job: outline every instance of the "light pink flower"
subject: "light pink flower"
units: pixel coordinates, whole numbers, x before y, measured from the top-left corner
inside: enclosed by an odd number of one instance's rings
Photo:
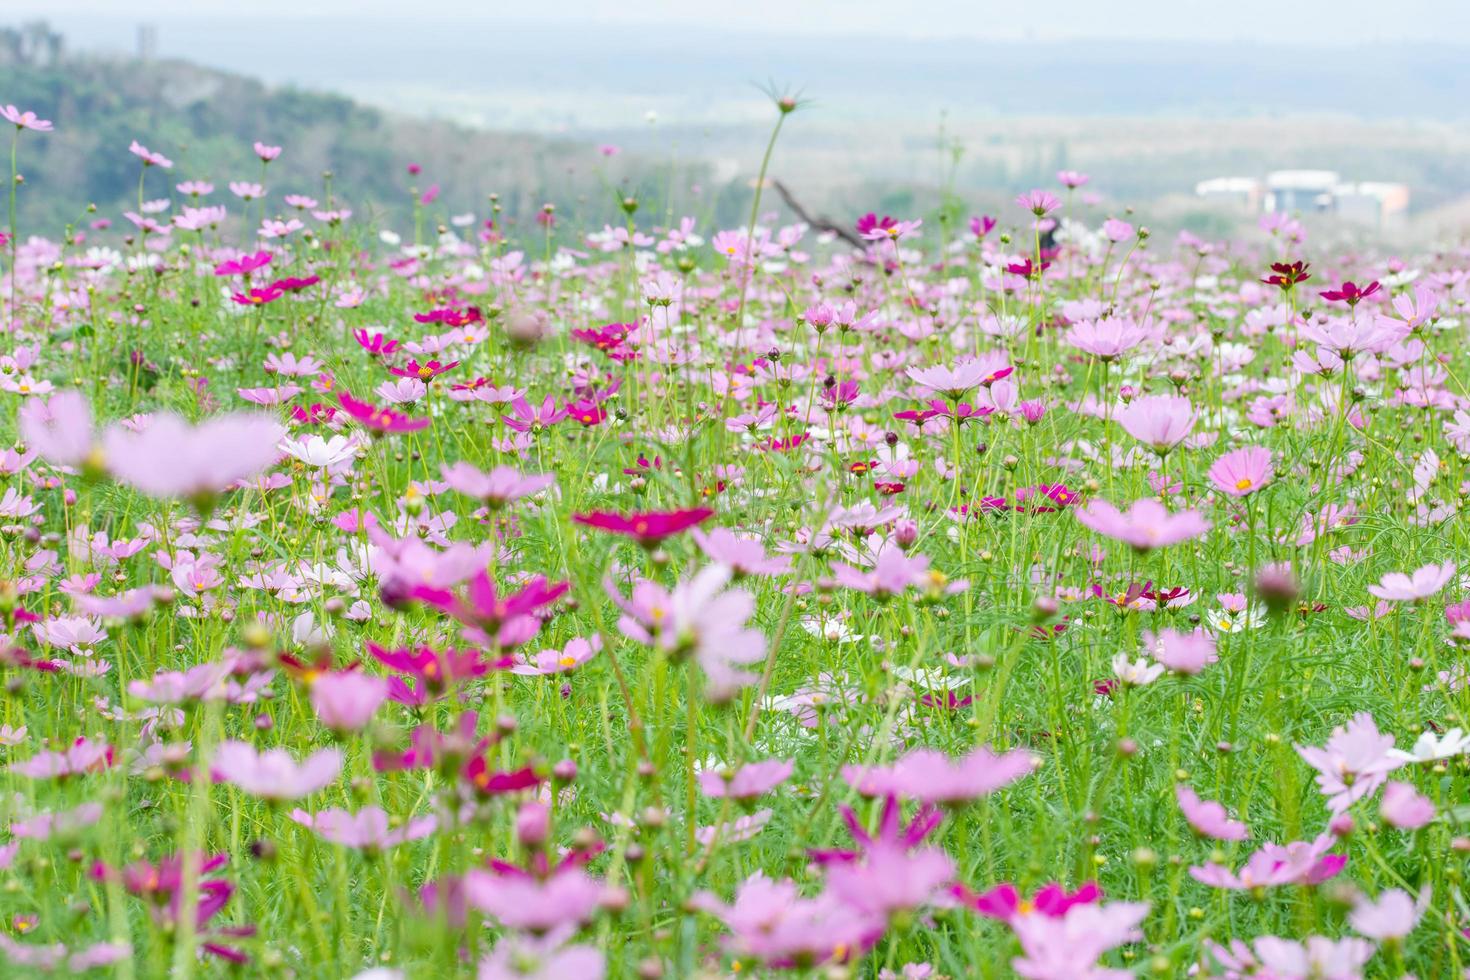
[[[1134,502],[1125,514],[1103,499],[1094,500],[1076,511],[1078,522],[1103,535],[1125,542],[1140,552],[1168,546],[1202,536],[1210,529],[1210,525],[1198,511],[1188,510],[1174,514],[1155,499],[1145,498]]]
[[[240,413],[221,416],[193,426],[170,412],[154,415],[140,431],[118,424],[104,432],[103,445],[107,467],[116,478],[153,497],[207,497],[228,488],[235,483],[255,476],[275,463],[280,454],[277,447],[286,431],[280,423],[263,415]]]
[[[1367,587],[1370,594],[1381,599],[1393,601],[1420,601],[1439,592],[1453,577],[1457,568],[1453,561],[1447,561],[1441,565],[1428,564],[1416,569],[1411,576],[1398,572],[1389,573],[1383,576],[1379,584]]]
[[[1196,416],[1189,398],[1181,396],[1150,395],[1134,399],[1117,416],[1118,422],[1130,435],[1160,454],[1165,454],[1185,439],[1195,424]]]
[[[433,833],[437,826],[437,819],[431,815],[408,820],[396,829],[390,829],[389,815],[377,806],[367,806],[355,813],[339,808],[331,808],[312,814],[300,809],[293,810],[290,817],[293,821],[313,830],[324,839],[344,846],[366,850],[383,851],[407,842],[423,838]]]
[[[1211,480],[1218,489],[1232,497],[1243,497],[1258,491],[1271,481],[1273,474],[1272,452],[1264,447],[1246,447],[1229,452],[1218,458],[1210,468],[1208,474]]]
[[[1202,800],[1192,788],[1180,782],[1176,787],[1176,799],[1189,825],[1200,835],[1218,840],[1246,840],[1249,836],[1249,830],[1244,823],[1230,819],[1224,807],[1217,802]]]
[[[1386,822],[1400,830],[1413,830],[1423,827],[1433,820],[1437,812],[1434,803],[1427,797],[1421,794],[1409,783],[1394,781],[1386,785],[1380,805],[1380,813]]]
[[[246,792],[267,800],[283,800],[296,799],[319,791],[336,780],[342,767],[343,755],[336,747],[317,751],[298,764],[285,749],[275,748],[260,753],[248,743],[230,740],[219,745],[210,768],[218,779],[235,785]]]

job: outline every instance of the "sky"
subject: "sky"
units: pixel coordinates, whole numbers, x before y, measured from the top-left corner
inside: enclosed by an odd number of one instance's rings
[[[857,34],[912,37],[970,37],[994,40],[1143,39],[1207,41],[1276,40],[1342,45],[1381,40],[1470,44],[1470,1],[1457,0],[1277,0],[1051,0],[1033,5],[1007,0],[749,0],[736,3],[691,0],[549,0],[535,4],[472,0],[253,0],[248,4],[218,0],[4,0],[0,12],[6,21],[43,16],[76,37],[89,39],[146,20],[166,30],[170,23],[227,17],[248,32],[308,19],[350,17],[359,23],[368,18],[385,24],[473,21],[483,25],[500,20],[550,26],[572,26],[653,24],[796,35]]]

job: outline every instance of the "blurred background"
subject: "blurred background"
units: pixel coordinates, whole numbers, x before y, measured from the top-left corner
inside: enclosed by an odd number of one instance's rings
[[[1470,4],[1460,0],[1302,0],[1289,4],[1259,0],[1054,0],[1042,5],[944,0],[904,5],[872,0],[745,0],[741,3],[562,0],[514,4],[445,0],[254,0],[250,4],[173,0],[5,0],[0,6],[0,99],[56,121],[57,133],[26,142],[28,228],[55,234],[93,201],[106,213],[137,202],[137,161],[126,152],[134,138],[178,162],[169,182],[149,183],[149,198],[188,178],[260,179],[253,140],[286,146],[268,179],[274,203],[288,192],[323,193],[322,171],[333,171],[335,194],[388,224],[405,221],[413,199],[437,184],[437,211],[486,215],[488,194],[498,195],[501,223],[528,225],[545,202],[555,203],[566,228],[616,220],[617,200],[636,193],[645,225],[688,216],[728,227],[741,223],[775,114],[771,93],[798,94],[806,104],[787,120],[770,169],[804,210],[845,224],[868,210],[908,217],[995,213],[1023,189],[1055,186],[1059,169],[1089,173],[1098,211],[1208,236],[1247,233],[1273,210],[1299,216],[1321,236],[1390,244],[1461,240],[1470,228]]]

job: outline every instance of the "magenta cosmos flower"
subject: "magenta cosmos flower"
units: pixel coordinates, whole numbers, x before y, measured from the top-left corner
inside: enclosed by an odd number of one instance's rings
[[[533,576],[515,593],[500,590],[487,571],[481,570],[469,581],[462,599],[449,590],[417,585],[408,596],[435,606],[464,625],[464,636],[474,642],[507,650],[527,641],[540,629],[539,611],[556,601],[570,589],[570,582],[551,583],[542,575]]]
[[[1318,884],[1338,875],[1347,862],[1347,856],[1326,853],[1337,842],[1331,834],[1325,832],[1311,842],[1295,842],[1285,845],[1267,843],[1250,857],[1237,874],[1215,862],[1189,868],[1190,876],[1211,887],[1229,890],[1249,890],[1293,884]]]
[[[1379,584],[1367,587],[1370,594],[1381,599],[1392,601],[1421,601],[1437,593],[1449,582],[1456,572],[1455,562],[1447,561],[1441,565],[1430,563],[1419,568],[1410,575],[1398,572],[1389,573],[1383,576]]]
[[[296,799],[319,791],[336,780],[342,767],[343,755],[339,749],[327,748],[314,753],[298,764],[284,749],[278,748],[260,752],[246,742],[230,740],[220,744],[210,768],[217,779],[237,786],[248,793],[266,800],[285,800]]]
[[[415,419],[388,409],[380,409],[368,403],[358,401],[345,392],[339,394],[339,401],[345,413],[360,424],[375,433],[403,433],[419,431],[430,426],[430,419]]]
[[[1181,396],[1151,395],[1136,399],[1119,413],[1118,421],[1129,434],[1161,455],[1165,454],[1182,442],[1192,429],[1197,418],[1189,398]]]
[[[1208,471],[1209,478],[1220,491],[1232,497],[1244,497],[1261,489],[1270,482],[1274,474],[1272,452],[1264,447],[1246,447],[1229,452],[1218,458]]]
[[[1139,551],[1168,546],[1199,537],[1206,533],[1211,526],[1198,511],[1188,510],[1173,515],[1159,502],[1150,497],[1134,502],[1125,514],[1105,500],[1094,500],[1076,511],[1078,521],[1096,532],[1126,543]]]
[[[595,511],[584,514],[574,514],[572,520],[576,523],[596,529],[635,538],[642,545],[651,546],[668,537],[689,529],[703,522],[714,514],[713,509],[701,507],[674,511],[658,512],[634,512],[625,515],[606,511]]]

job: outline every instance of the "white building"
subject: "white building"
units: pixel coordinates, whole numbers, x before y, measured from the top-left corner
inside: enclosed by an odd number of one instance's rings
[[[1282,170],[1269,173],[1266,178],[1266,192],[1264,200],[1264,209],[1269,212],[1303,213],[1332,211],[1333,205],[1333,190],[1342,183],[1338,172],[1322,170]]]
[[[1376,228],[1395,223],[1407,215],[1410,198],[1409,186],[1398,183],[1364,181],[1344,182],[1338,172],[1326,170],[1295,169],[1274,171],[1261,180],[1248,177],[1222,177],[1201,181],[1195,185],[1195,196],[1250,212],[1297,214],[1335,214],[1347,221]]]
[[[1260,209],[1262,196],[1262,182],[1258,179],[1246,177],[1222,177],[1198,182],[1195,187],[1195,195],[1211,201],[1232,206],[1245,211],[1254,212]]]

